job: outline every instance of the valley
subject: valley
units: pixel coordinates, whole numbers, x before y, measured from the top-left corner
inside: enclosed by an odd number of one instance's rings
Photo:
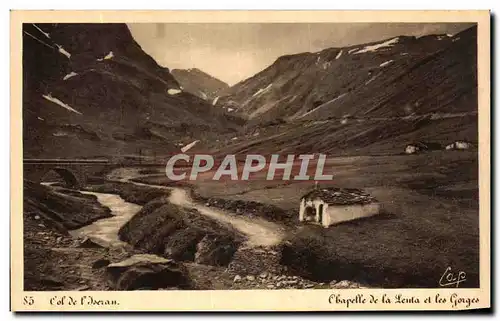
[[[141,48],[125,24],[27,24],[23,28],[23,159],[104,160],[104,170],[92,173],[78,188],[67,183],[72,174],[60,175],[62,165],[55,165],[38,181],[29,181],[31,167],[25,165],[24,196],[25,290],[180,290],[352,288],[368,287],[397,288],[407,287],[436,288],[447,266],[468,273],[463,287],[479,287],[479,205],[477,45],[477,26],[470,26],[455,34],[431,34],[418,37],[402,35],[372,42],[281,56],[260,72],[231,86],[199,69],[171,69],[159,64]],[[241,168],[247,155],[261,155],[268,160],[273,155],[327,155],[324,174],[332,174],[332,180],[281,180],[282,170],[276,170],[278,179],[267,179],[267,170],[253,172],[246,181],[229,177],[213,180],[217,168],[197,173],[196,179],[171,180],[166,173],[167,160],[178,154],[211,156],[217,164],[230,154]],[[328,226],[298,221],[302,196],[313,189],[361,189],[376,199],[380,214]],[[318,159],[314,159],[310,167],[312,177]]]

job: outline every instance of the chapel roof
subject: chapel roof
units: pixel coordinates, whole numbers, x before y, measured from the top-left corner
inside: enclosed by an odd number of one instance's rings
[[[344,205],[367,204],[377,202],[377,200],[366,192],[360,189],[350,188],[343,188],[329,187],[327,188],[317,188],[310,191],[302,196],[302,199],[310,200],[321,199],[326,203],[330,205]]]

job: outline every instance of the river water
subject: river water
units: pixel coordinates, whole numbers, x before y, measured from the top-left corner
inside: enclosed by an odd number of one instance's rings
[[[111,210],[112,217],[101,219],[83,227],[69,232],[74,237],[78,237],[83,238],[88,237],[95,241],[99,244],[106,247],[116,247],[125,245],[125,243],[119,239],[118,233],[121,227],[129,221],[143,206],[127,202],[117,195],[113,194],[99,193],[93,192],[81,191],[81,193],[95,195],[100,203]]]

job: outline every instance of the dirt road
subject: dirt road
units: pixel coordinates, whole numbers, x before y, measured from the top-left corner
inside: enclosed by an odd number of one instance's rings
[[[231,225],[247,237],[248,240],[246,245],[250,247],[265,246],[272,246],[277,244],[282,240],[283,236],[282,228],[278,225],[260,218],[250,219],[240,214],[228,213],[218,209],[212,208],[195,203],[192,201],[185,190],[180,188],[172,188],[169,200],[173,204],[184,207],[193,208],[197,210],[202,214],[211,218]]]
[[[200,213],[213,219],[232,226],[247,237],[246,247],[258,247],[262,246],[267,247],[279,244],[284,236],[283,228],[279,225],[260,218],[254,218],[250,219],[243,214],[232,213],[209,207],[196,203],[190,198],[187,191],[181,188],[158,185],[153,185],[132,181],[133,178],[141,178],[142,176],[132,176],[130,171],[126,172],[120,173],[116,172],[109,175],[109,179],[116,179],[120,181],[134,184],[140,186],[145,186],[154,188],[167,189],[171,191],[169,201],[173,204],[183,207],[196,209]],[[127,175],[122,175],[126,173]]]

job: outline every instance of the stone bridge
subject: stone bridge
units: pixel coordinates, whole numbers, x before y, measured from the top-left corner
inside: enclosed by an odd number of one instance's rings
[[[56,173],[65,183],[67,187],[76,188],[82,187],[86,184],[89,177],[101,176],[104,172],[118,166],[105,159],[23,159],[23,167],[24,179],[25,179],[39,183],[43,182],[50,173]]]

